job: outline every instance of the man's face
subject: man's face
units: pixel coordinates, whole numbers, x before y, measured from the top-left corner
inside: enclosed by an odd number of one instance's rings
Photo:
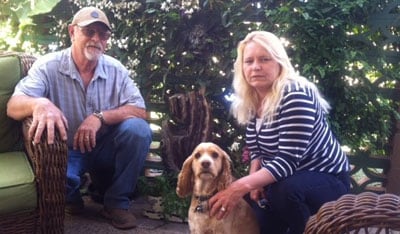
[[[103,23],[96,22],[84,27],[81,27],[77,25],[73,25],[72,33],[71,34],[74,46],[78,48],[84,55],[88,60],[93,61],[97,61],[102,54],[105,50],[107,42],[111,35],[111,33],[108,29]]]

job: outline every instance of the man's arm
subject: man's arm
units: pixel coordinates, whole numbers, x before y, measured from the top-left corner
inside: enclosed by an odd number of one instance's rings
[[[10,98],[7,105],[7,115],[12,118],[18,120],[22,120],[27,117],[32,116],[33,120],[31,127],[29,130],[29,138],[32,139],[34,143],[39,143],[42,134],[45,129],[47,129],[48,139],[47,139],[49,144],[54,143],[54,135],[55,127],[59,130],[61,138],[64,140],[67,140],[67,134],[66,129],[68,128],[68,124],[67,120],[59,108],[54,105],[49,99],[45,98],[37,98],[31,97],[24,95],[15,95]]]
[[[129,105],[125,105],[114,109],[103,111],[103,113],[105,124],[111,125],[119,123],[126,119],[135,117],[138,118],[147,119],[147,114],[145,109],[136,107],[137,106]]]
[[[28,116],[32,116],[33,112],[34,106],[41,102],[46,102],[45,98],[33,98],[28,96],[22,95],[18,95],[16,96],[12,96],[9,100],[7,104],[7,115],[11,118],[15,119],[16,120],[22,120]]]
[[[96,135],[101,126],[103,122],[107,125],[113,125],[118,124],[123,121],[129,118],[139,118],[146,119],[146,110],[129,104],[114,109],[102,111],[103,113],[103,120],[102,120],[93,114],[86,117],[84,121],[82,122],[74,135],[73,144],[73,148],[77,150],[78,148],[82,153],[87,152],[91,152],[96,145]]]

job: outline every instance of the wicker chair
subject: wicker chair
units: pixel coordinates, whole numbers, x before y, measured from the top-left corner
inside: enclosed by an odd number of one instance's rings
[[[400,197],[396,195],[387,193],[385,194],[378,194],[370,192],[364,192],[357,195],[353,194],[347,194],[335,201],[329,202],[323,205],[316,214],[309,219],[305,231],[306,234],[323,234],[362,233],[399,233],[400,229]]]
[[[30,194],[37,198],[36,201],[32,201],[33,207],[19,210],[12,210],[7,214],[7,209],[3,209],[3,213],[0,213],[0,233],[64,233],[65,184],[66,180],[67,148],[66,142],[62,141],[58,134],[55,143],[51,145],[47,144],[47,136],[44,134],[40,143],[33,145],[31,141],[27,139],[28,134],[28,130],[32,122],[32,118],[28,118],[21,123],[7,118],[5,114],[7,97],[12,94],[14,86],[18,79],[26,75],[27,71],[35,59],[35,57],[22,54],[6,54],[0,52],[0,63],[4,63],[2,68],[15,69],[7,74],[17,74],[15,79],[5,79],[5,69],[0,72],[0,115],[0,139],[3,148],[0,149],[0,165],[4,162],[5,158],[12,159],[18,156],[29,160],[28,169],[33,172],[32,186],[34,189]],[[3,185],[2,190],[0,190],[0,211],[2,206],[7,206],[5,200],[12,199],[14,195],[6,193],[7,187]],[[12,140],[14,141],[9,149],[5,148],[3,142]],[[14,174],[5,175],[3,170],[3,176],[2,181],[15,177]],[[10,163],[10,173],[18,174],[18,171],[12,170],[13,164]],[[6,83],[11,80],[12,85]],[[13,136],[4,136],[9,133]],[[13,64],[11,68],[9,64]]]

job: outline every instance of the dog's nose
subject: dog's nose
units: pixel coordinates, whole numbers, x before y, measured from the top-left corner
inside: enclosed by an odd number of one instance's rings
[[[201,164],[203,168],[209,168],[210,164],[210,162],[208,161],[203,161]]]

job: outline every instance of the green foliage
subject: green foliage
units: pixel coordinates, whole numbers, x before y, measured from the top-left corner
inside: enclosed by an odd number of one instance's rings
[[[7,1],[2,1],[0,9],[0,50],[27,51],[35,51],[38,49],[37,44],[39,35],[34,31],[35,24],[33,16],[49,13],[60,0],[9,0]]]
[[[233,62],[235,55],[236,43],[250,31],[258,28],[258,24],[245,22],[263,15],[262,11],[250,3],[237,1],[203,1],[197,6],[193,5],[182,5],[177,1],[133,1],[128,3],[124,1],[114,1],[114,4],[106,4],[106,1],[76,1],[74,8],[78,8],[84,5],[95,5],[107,12],[114,28],[111,45],[107,53],[120,59],[131,71],[137,84],[139,85],[148,105],[151,110],[156,111],[168,112],[167,105],[162,106],[153,104],[167,103],[168,98],[173,94],[195,90],[205,87],[207,96],[212,106],[214,125],[213,140],[229,152],[233,143],[239,139],[243,141],[242,135],[243,131],[229,115],[229,103],[225,98],[230,92]],[[69,44],[66,39],[62,44]],[[62,31],[61,27],[58,31]]]
[[[190,204],[190,196],[186,198],[182,198],[178,197],[175,191],[176,188],[177,178],[175,174],[163,174],[165,175],[154,177],[146,177],[142,176],[139,178],[138,185],[139,194],[144,195],[148,195],[156,197],[161,197],[162,201],[161,204],[163,208],[163,215],[168,216],[176,216],[184,220],[187,216],[188,211]]]
[[[355,151],[359,150],[388,155],[388,139],[393,131],[393,119],[398,118],[396,102],[386,98],[389,94],[381,88],[394,88],[399,78],[400,69],[399,60],[398,26],[388,27],[383,19],[391,17],[398,20],[399,12],[398,1],[390,0],[286,0],[243,1],[203,0],[196,1],[160,0],[116,1],[100,0],[61,0],[49,14],[40,14],[45,11],[31,13],[35,26],[28,22],[29,27],[24,27],[24,40],[36,41],[35,47],[42,53],[69,46],[70,42],[66,30],[73,13],[83,6],[96,5],[107,13],[113,26],[113,38],[107,53],[119,59],[128,67],[146,99],[149,109],[166,113],[165,118],[168,118],[167,100],[172,94],[197,90],[205,86],[207,96],[212,105],[214,125],[212,140],[217,143],[232,156],[235,176],[245,175],[248,165],[242,162],[243,135],[244,131],[243,127],[238,126],[229,114],[229,97],[231,93],[232,70],[236,52],[236,45],[251,30],[268,30],[280,35],[287,45],[287,50],[297,70],[304,76],[315,82],[332,106],[329,121],[340,141]],[[0,36],[0,49],[8,49],[10,45],[6,38],[18,34],[19,16],[12,9],[20,9],[13,5],[5,16],[3,7],[0,21],[3,33],[7,28],[7,37]],[[160,189],[174,194],[174,184],[163,184]],[[387,5],[394,5],[390,12],[382,11]],[[25,49],[25,46],[18,46],[17,50]],[[171,199],[172,205],[177,200]],[[31,1],[25,0],[23,5]]]
[[[138,185],[137,187],[139,191],[138,192],[143,195],[148,195],[157,197],[158,196],[163,196],[166,192],[170,190],[170,183],[172,183],[168,180],[166,176],[149,177],[141,176],[138,181]]]
[[[393,87],[399,72],[399,60],[395,53],[398,43],[389,40],[382,21],[381,10],[397,1],[369,0],[345,1],[341,0],[281,1],[223,1],[219,0],[199,1],[168,1],[154,0],[128,1],[118,0],[111,3],[105,0],[68,1],[62,0],[49,14],[41,14],[44,10],[22,13],[21,20],[26,15],[34,15],[35,29],[42,36],[36,38],[43,52],[66,47],[70,44],[66,29],[73,13],[83,6],[94,5],[104,10],[109,16],[114,28],[112,41],[107,53],[120,59],[129,69],[141,89],[150,109],[157,111],[168,112],[166,105],[153,105],[166,103],[169,96],[205,87],[207,96],[212,104],[214,121],[213,140],[234,156],[241,153],[239,149],[243,146],[243,128],[238,126],[229,115],[229,102],[226,98],[231,92],[232,70],[236,44],[250,31],[260,29],[274,32],[286,40],[288,52],[295,66],[301,74],[315,82],[329,101],[333,108],[329,116],[330,123],[341,142],[354,150],[370,150],[376,152],[386,152],[387,140],[392,131],[395,106],[393,102],[386,100],[380,89],[384,87]],[[53,48],[45,47],[43,42],[53,42]],[[398,14],[398,8],[394,7],[392,12],[383,12]],[[388,34],[397,35],[396,27]],[[15,6],[9,9],[22,9]],[[231,147],[237,143],[240,147]]]
[[[321,1],[288,1],[277,8],[267,7],[266,14],[271,21],[278,22],[271,29],[290,41],[288,48],[289,54],[300,73],[316,82],[333,107],[329,117],[334,130],[342,143],[348,145],[354,150],[368,150],[381,153],[387,150],[388,138],[392,132],[392,118],[396,108],[391,101],[386,100],[379,88],[392,86],[397,76],[399,60],[393,62],[382,48],[390,46],[387,40],[381,35],[385,33],[383,25],[374,26],[382,17],[380,11],[391,1],[367,0],[348,1],[338,0]],[[394,52],[399,45],[394,45]]]
[[[241,152],[232,150],[232,144],[238,143],[243,147],[243,131],[229,115],[229,102],[226,98],[231,92],[232,70],[236,44],[250,31],[260,29],[274,32],[286,40],[288,53],[299,72],[316,83],[333,107],[329,119],[334,131],[342,143],[355,150],[370,150],[376,152],[386,152],[388,139],[391,133],[393,113],[397,108],[383,97],[380,88],[392,86],[399,69],[398,61],[389,56],[382,49],[387,41],[381,29],[382,25],[374,25],[374,18],[380,17],[380,11],[392,1],[370,0],[345,1],[341,0],[283,1],[200,1],[198,5],[193,4],[185,5],[178,1],[115,1],[113,5],[103,1],[74,1],[70,8],[76,10],[83,5],[96,5],[106,11],[110,17],[114,28],[114,35],[108,53],[118,58],[126,64],[140,87],[150,108],[156,111],[168,112],[165,106],[151,105],[155,103],[166,103],[169,96],[205,87],[213,109],[214,125],[213,140],[234,156]],[[58,31],[64,31],[68,20],[59,19],[63,24],[58,25]],[[63,37],[60,46],[69,44],[68,37]],[[395,44],[390,46],[397,48]]]
[[[6,1],[1,9],[2,32],[6,32],[6,36],[0,37],[1,49],[26,50],[21,41],[36,41],[34,48],[50,51],[51,47],[43,47],[46,43],[59,41],[53,45],[63,49],[70,44],[66,29],[73,13],[82,6],[95,5],[107,12],[114,28],[112,41],[108,53],[120,59],[131,71],[151,108],[153,103],[165,103],[168,97],[176,93],[206,88],[207,96],[212,104],[214,120],[214,140],[233,156],[235,167],[240,165],[240,149],[243,145],[243,128],[237,126],[235,122],[229,115],[229,103],[225,97],[230,95],[231,89],[232,69],[236,44],[251,30],[261,29],[274,32],[286,39],[288,52],[294,64],[301,74],[316,82],[333,107],[329,119],[337,135],[343,143],[348,145],[353,149],[365,149],[375,151],[386,150],[387,139],[391,135],[393,112],[396,108],[392,102],[386,99],[380,88],[385,87],[393,87],[399,72],[398,60],[388,55],[384,49],[395,51],[399,44],[390,43],[382,30],[383,26],[377,19],[382,9],[395,1],[369,0],[345,1],[341,0],[281,1],[223,1],[219,0],[199,1],[198,5],[193,2],[151,0],[131,1],[113,1],[113,4],[104,0],[68,1],[45,0],[34,1]],[[10,43],[11,38],[22,38],[16,45]],[[395,28],[392,34],[398,33]],[[239,167],[238,174],[243,172]]]

